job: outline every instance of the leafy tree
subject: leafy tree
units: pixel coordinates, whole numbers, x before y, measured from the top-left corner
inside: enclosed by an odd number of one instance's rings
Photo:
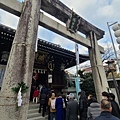
[[[85,91],[87,96],[90,94],[94,95],[95,96],[96,96],[95,91],[94,81],[93,80],[92,73],[90,73],[82,74],[84,73],[84,69],[83,71],[79,70],[78,73],[79,74],[81,78],[83,78],[81,86],[81,90]]]

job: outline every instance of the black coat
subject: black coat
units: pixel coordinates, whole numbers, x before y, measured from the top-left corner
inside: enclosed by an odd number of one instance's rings
[[[40,95],[40,104],[46,104],[47,100],[47,95],[44,93]]]
[[[114,116],[109,112],[108,111],[105,111],[101,112],[100,116],[94,119],[97,120],[120,120],[120,119]]]
[[[87,118],[87,101],[84,99],[79,99],[79,110],[80,116],[80,120],[86,120]]]
[[[119,118],[120,118],[120,110],[118,104],[116,102],[112,100],[111,103],[112,109],[111,114]]]

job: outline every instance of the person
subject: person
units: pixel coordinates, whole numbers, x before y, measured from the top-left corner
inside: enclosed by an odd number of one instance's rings
[[[63,104],[63,100],[62,95],[58,94],[58,97],[56,99],[56,120],[64,120],[64,113]]]
[[[44,118],[46,110],[47,97],[46,93],[41,93],[40,96],[40,100],[39,113],[41,113],[41,107],[43,107],[42,115]]]
[[[119,118],[120,118],[120,110],[118,105],[116,101],[115,100],[115,95],[113,93],[109,93],[110,97],[110,100],[112,108],[111,114]]]
[[[33,104],[36,100],[36,104],[38,101],[39,92],[38,88],[36,88],[33,93]]]
[[[39,75],[38,74],[38,70],[34,70],[33,72],[32,83],[34,86],[38,87],[39,86],[38,81]]]
[[[88,97],[87,107],[89,107],[92,102],[92,99],[93,95],[91,94],[89,94]]]
[[[67,105],[66,96],[62,94],[63,102],[63,106],[64,116],[64,120],[65,120],[66,114],[66,109]]]
[[[105,99],[104,98],[101,102],[101,107],[102,113],[101,111],[100,117],[99,115],[96,119],[95,117],[95,120],[120,120],[120,119],[114,116],[110,113],[112,109],[110,101],[109,101]]]
[[[70,98],[68,94],[66,97],[66,103],[68,104]]]
[[[50,109],[50,120],[54,120],[55,119],[56,111],[55,106],[56,100],[55,93],[52,93],[52,94],[48,101],[48,105]]]
[[[53,92],[54,94],[55,92],[53,89],[49,88],[48,88],[47,101],[48,104],[49,98],[51,98]],[[48,105],[47,107],[48,119],[49,120],[50,120],[50,106]]]
[[[48,91],[45,85],[43,85],[40,92],[41,92],[41,95],[43,93],[48,94]]]
[[[87,118],[87,99],[85,93],[85,91],[82,91],[78,93],[78,96],[80,96],[79,101],[79,108],[80,120],[86,120]]]
[[[110,100],[109,99],[109,93],[108,93],[104,91],[103,93],[102,91],[102,99]]]
[[[34,71],[33,79],[36,80],[38,80],[39,74],[38,76],[38,72],[39,71],[35,70]]]
[[[100,115],[101,111],[100,104],[98,103],[96,98],[95,97],[91,97],[91,101],[92,101],[89,107],[88,106],[87,114],[87,118],[91,120],[93,120]]]
[[[74,100],[74,95],[75,94],[71,93],[70,92],[69,97],[70,98],[66,109],[66,120],[78,120],[78,105],[77,101]]]

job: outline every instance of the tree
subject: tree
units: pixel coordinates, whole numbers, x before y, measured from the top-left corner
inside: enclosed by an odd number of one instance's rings
[[[95,91],[94,81],[93,80],[92,73],[88,73],[84,74],[84,70],[78,70],[78,74],[79,74],[81,78],[83,78],[81,86],[81,90],[85,91],[87,96],[90,94],[94,95],[95,96],[96,96]]]
[[[106,60],[113,58],[114,54],[112,46],[109,44],[107,44],[107,47],[105,49],[104,55],[103,53],[101,57],[102,57],[102,61],[103,63],[105,59]]]

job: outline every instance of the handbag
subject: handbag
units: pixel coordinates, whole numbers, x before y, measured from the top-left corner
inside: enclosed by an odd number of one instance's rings
[[[63,98],[63,108],[66,108],[66,106]]]
[[[86,119],[88,120],[93,120],[92,114],[89,115],[91,116]]]

